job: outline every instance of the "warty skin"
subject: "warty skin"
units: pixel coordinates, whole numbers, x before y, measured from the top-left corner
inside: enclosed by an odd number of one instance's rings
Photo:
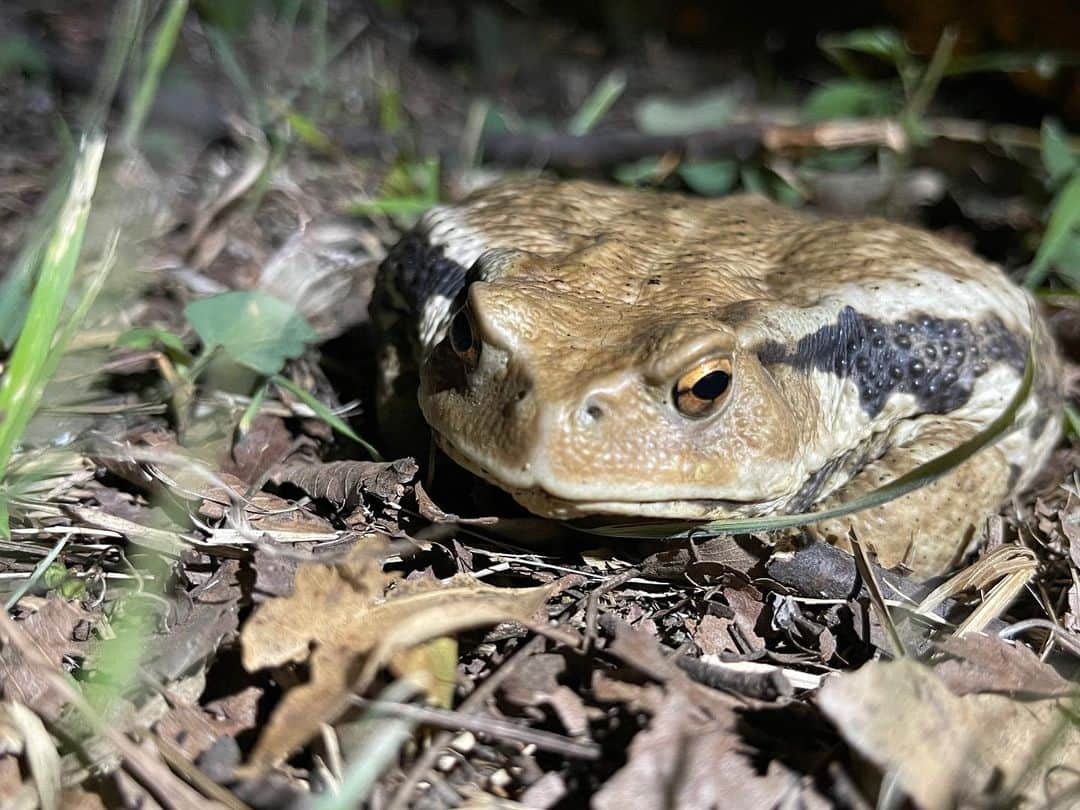
[[[560,519],[597,514],[697,520],[821,509],[865,493],[969,439],[1005,409],[1020,383],[1030,344],[1037,359],[1036,380],[1014,431],[930,486],[881,507],[808,528],[811,535],[844,545],[852,529],[887,566],[901,566],[924,577],[954,566],[982,520],[1030,481],[1060,435],[1060,368],[1052,342],[1029,297],[993,265],[922,230],[878,220],[828,220],[750,196],[705,199],[580,182],[531,181],[488,188],[457,205],[435,208],[390,252],[380,271],[371,313],[380,337],[380,409],[389,425],[402,419],[402,406],[415,396],[438,444],[454,461],[509,492],[531,512]]]

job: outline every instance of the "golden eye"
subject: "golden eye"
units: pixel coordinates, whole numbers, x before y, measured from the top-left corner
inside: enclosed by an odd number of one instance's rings
[[[702,417],[711,412],[725,397],[730,388],[732,376],[732,364],[729,358],[716,358],[702,362],[679,378],[675,386],[673,394],[676,407],[683,415],[691,417]]]
[[[466,307],[462,307],[452,319],[449,332],[449,340],[451,347],[457,356],[470,368],[475,367],[479,356],[479,343],[475,335],[472,319]]]

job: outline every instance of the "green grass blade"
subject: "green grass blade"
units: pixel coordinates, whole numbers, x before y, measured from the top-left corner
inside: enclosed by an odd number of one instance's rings
[[[5,603],[5,610],[9,611],[15,607],[19,601],[41,578],[49,567],[57,558],[70,539],[70,535],[66,535],[60,539],[39,563],[35,566],[29,578],[14,591]]]
[[[273,382],[289,391],[315,412],[316,416],[328,424],[334,429],[361,445],[375,461],[383,461],[382,457],[372,445],[360,437],[339,417],[310,393],[283,376],[276,375],[271,378]]]
[[[67,196],[71,178],[71,162],[68,158],[42,204],[25,243],[11,264],[4,279],[0,283],[0,349],[13,345],[21,330],[36,277],[35,272],[40,266],[41,258],[52,232],[52,227]]]
[[[1017,414],[1031,392],[1036,364],[1033,348],[1029,347],[1023,378],[1008,405],[994,421],[970,439],[947,452],[917,467],[886,485],[855,499],[829,509],[813,512],[752,518],[724,519],[696,524],[685,522],[628,523],[578,528],[592,534],[614,537],[648,539],[682,536],[706,537],[712,535],[743,533],[791,528],[841,517],[878,506],[901,497],[935,481],[955,469],[980,450],[994,443],[1014,426]]]
[[[159,85],[161,76],[172,54],[185,15],[188,8],[188,0],[172,0],[159,27],[155,33],[146,66],[137,88],[127,115],[123,131],[123,144],[129,148],[133,147],[138,139],[150,110]]]
[[[93,194],[95,189],[105,144],[104,134],[85,136],[78,154],[69,191],[45,250],[38,282],[31,297],[25,325],[16,343],[7,369],[0,384],[0,472],[2,476],[12,453],[39,401],[46,382],[50,356],[80,253]]]
[[[1061,192],[1053,208],[1044,236],[1034,260],[1026,275],[1024,283],[1027,288],[1031,289],[1040,285],[1047,275],[1052,264],[1080,224],[1080,173],[1075,173]]]
[[[621,71],[616,70],[610,73],[600,81],[567,125],[567,132],[572,135],[585,135],[594,128],[622,94],[626,86],[626,75]]]

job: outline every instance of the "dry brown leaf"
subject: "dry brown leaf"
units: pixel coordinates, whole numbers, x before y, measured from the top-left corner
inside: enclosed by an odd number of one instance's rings
[[[276,484],[288,483],[298,487],[314,498],[327,500],[340,510],[349,510],[358,505],[364,494],[369,494],[384,502],[398,500],[404,493],[406,484],[414,478],[418,469],[416,462],[409,457],[390,462],[344,461],[326,463],[312,462],[291,462],[275,469],[270,478]]]
[[[65,655],[83,655],[87,648],[84,643],[73,640],[72,635],[78,623],[92,618],[91,614],[75,603],[65,601],[55,592],[46,598],[24,597],[19,604],[21,608],[33,611],[18,623],[33,638],[52,664],[59,666]],[[47,721],[54,721],[60,717],[64,702],[39,676],[35,668],[31,666],[14,650],[5,646],[0,652],[0,690],[5,698],[19,701],[31,707]]]
[[[177,705],[170,709],[155,725],[156,733],[171,743],[192,762],[206,751],[221,737],[234,737],[242,732],[255,726],[257,719],[257,703],[263,693],[261,689],[251,686],[234,695],[208,704],[204,707],[192,704]]]
[[[257,609],[241,631],[244,667],[250,671],[310,660],[312,678],[306,683],[293,688],[282,700],[256,746],[248,766],[256,771],[278,762],[313,735],[321,723],[331,721],[345,708],[349,692],[364,688],[380,667],[391,663],[399,673],[417,664],[415,656],[394,657],[426,642],[467,629],[507,621],[528,621],[562,585],[523,589],[499,589],[461,575],[448,580],[396,581],[395,587],[385,592],[393,577],[382,572],[376,549],[360,544],[338,565],[308,564],[298,571],[293,595],[268,601]]]
[[[745,750],[746,746],[735,730],[736,717],[733,711],[707,714],[681,690],[672,690],[658,710],[648,728],[635,736],[630,746],[628,763],[603,785],[593,799],[593,810],[622,810],[639,807],[676,807],[682,810],[713,810],[720,807],[772,808],[788,794],[798,791],[798,778],[776,763],[772,763],[766,773],[760,775]]]
[[[1038,657],[1032,650],[1021,644],[1013,644],[997,636],[975,634],[962,637],[953,636],[940,645],[941,649],[956,657],[938,664],[935,669],[955,695],[978,693],[1000,693],[1047,697],[1061,697],[1078,692],[1080,686],[1071,683]]]
[[[203,500],[198,511],[200,516],[212,520],[219,520],[225,516],[234,502],[242,505],[244,516],[253,529],[263,532],[319,531],[325,532],[334,530],[330,522],[303,509],[296,508],[295,504],[271,493],[259,492],[245,498],[246,485],[238,478],[228,473],[219,473],[219,485],[208,485],[202,489]]]
[[[1057,700],[1021,701],[989,693],[956,697],[934,671],[908,658],[891,662],[872,662],[855,672],[828,679],[818,694],[818,704],[852,747],[883,770],[890,771],[919,807],[932,810],[985,804],[988,799],[1024,798],[1038,806],[1052,806],[1055,793],[1067,788],[1056,777],[1080,761],[1080,729],[1068,721],[1065,702]]]

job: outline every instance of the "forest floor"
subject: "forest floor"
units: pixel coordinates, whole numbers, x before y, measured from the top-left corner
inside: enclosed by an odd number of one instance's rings
[[[1005,506],[955,576],[923,584],[819,544],[777,555],[767,534],[673,542],[610,541],[533,518],[441,459],[384,459],[372,411],[375,372],[367,303],[384,252],[427,208],[504,177],[553,173],[718,195],[743,189],[832,214],[873,213],[923,225],[980,252],[1035,290],[1062,350],[1072,404],[1080,393],[1080,147],[1043,108],[1069,119],[1068,99],[1029,96],[1034,71],[1015,54],[970,54],[944,36],[934,54],[913,54],[890,28],[844,33],[821,41],[829,59],[773,51],[770,71],[723,50],[680,50],[655,31],[614,50],[603,32],[500,5],[414,4],[282,3],[248,14],[246,4],[168,2],[139,17],[140,4],[84,1],[58,13],[15,1],[0,10],[0,410],[0,594],[0,805],[21,808],[657,807],[926,808],[1080,805],[1080,492],[1076,411],[1037,486]],[[1034,61],[1042,77],[1060,67],[1049,52]],[[991,115],[1016,100],[1016,121]],[[124,30],[143,33],[123,54]],[[115,89],[101,77],[124,67]]]

